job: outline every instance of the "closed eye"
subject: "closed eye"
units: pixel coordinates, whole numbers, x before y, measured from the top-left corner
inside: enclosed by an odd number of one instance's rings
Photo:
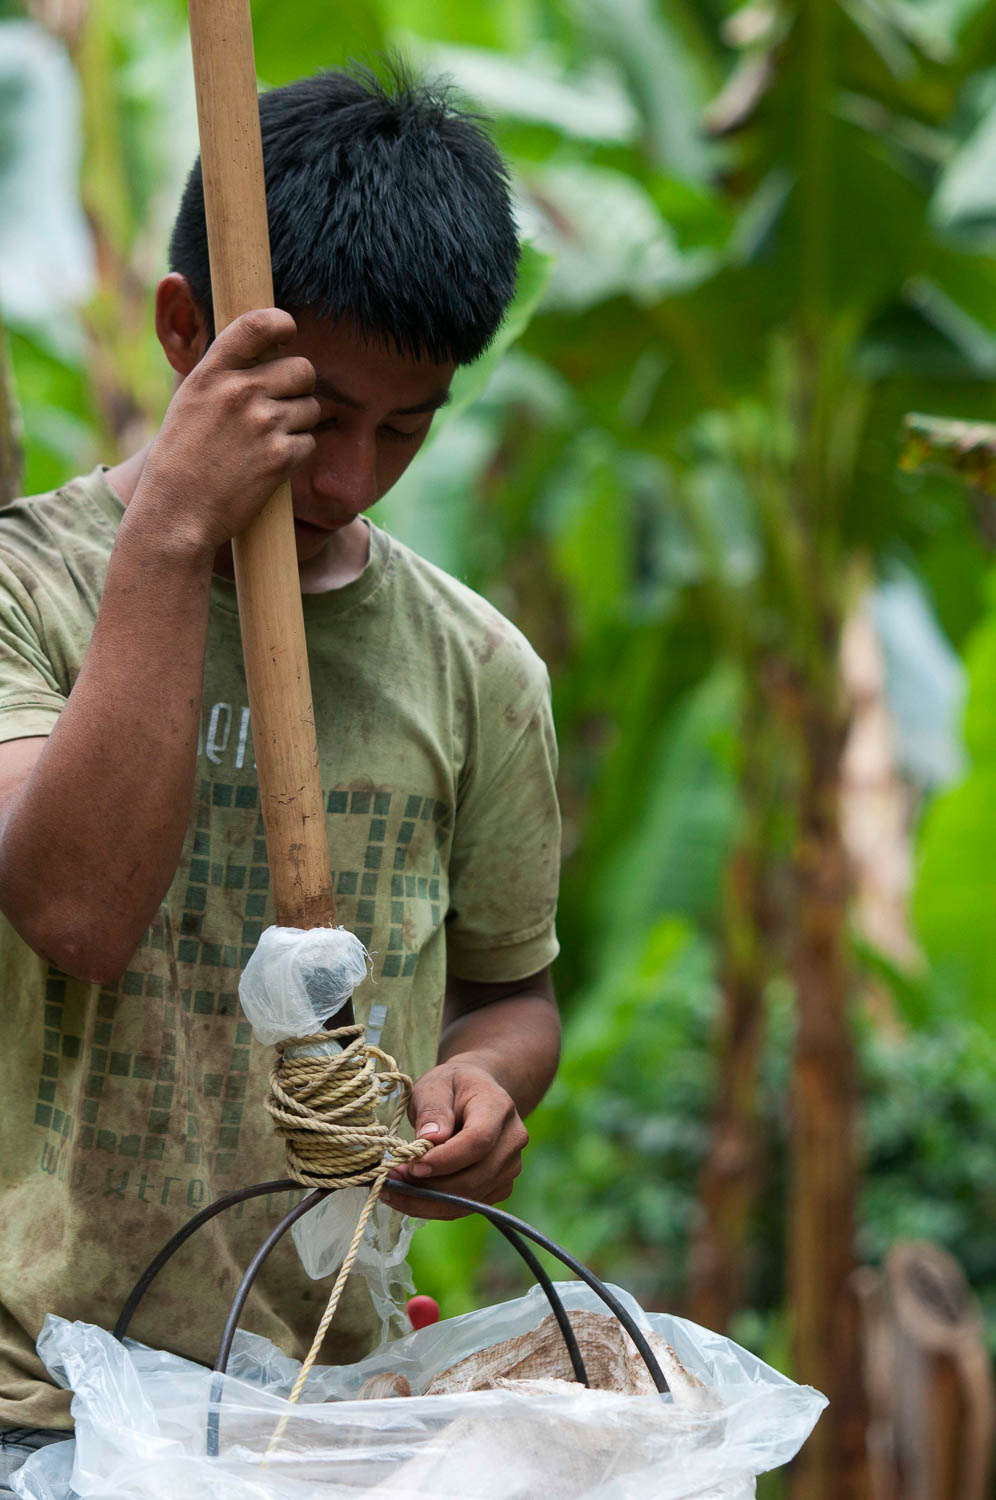
[[[431,422],[422,424],[414,430],[407,431],[384,424],[378,431],[392,440],[401,441],[413,441],[419,439],[426,433]],[[334,430],[340,425],[338,416],[331,416],[322,420],[311,429],[314,434]]]

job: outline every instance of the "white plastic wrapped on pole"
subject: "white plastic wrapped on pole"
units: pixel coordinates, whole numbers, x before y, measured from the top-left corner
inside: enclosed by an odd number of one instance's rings
[[[275,925],[265,929],[242,974],[239,991],[242,1008],[259,1042],[269,1045],[315,1034],[338,1013],[368,973],[369,956],[363,944],[345,928],[302,929]],[[372,1216],[354,1268],[365,1280],[385,1338],[397,1330],[401,1317],[398,1303],[414,1291],[404,1258],[412,1232],[401,1235],[399,1253],[392,1253],[392,1239],[396,1241],[399,1216],[379,1203]],[[367,1189],[337,1191],[292,1228],[292,1236],[306,1272],[313,1279],[322,1279],[338,1270],[347,1251],[367,1194]],[[342,1049],[332,1038],[286,1049],[285,1056],[329,1055]]]
[[[286,1399],[301,1366],[259,1335],[237,1333],[228,1372],[216,1388],[211,1372],[185,1359],[114,1338],[95,1326],[48,1317],[37,1350],[55,1382],[72,1390],[76,1440],[39,1450],[11,1480],[15,1493],[24,1500],[162,1500],[195,1495],[203,1500],[351,1500],[360,1492],[389,1500],[724,1500],[750,1500],[756,1475],[790,1461],[807,1437],[827,1402],[819,1392],[789,1380],[728,1339],[675,1316],[643,1312],[628,1293],[615,1289],[652,1343],[672,1387],[668,1396],[656,1395],[629,1339],[590,1289],[578,1282],[559,1282],[558,1289],[594,1373],[593,1324],[601,1327],[602,1370],[618,1372],[611,1389],[586,1389],[570,1380],[570,1366],[542,1290],[419,1330],[350,1366],[313,1368],[297,1406]],[[206,1457],[205,1434],[212,1402],[219,1410],[219,1456]],[[284,1416],[287,1424],[273,1453],[269,1442]]]
[[[320,927],[308,930],[272,925],[265,929],[243,972],[239,987],[241,1006],[258,1040],[267,1045],[316,1033],[344,1006],[357,986],[368,976],[369,955],[357,936],[343,928]]]

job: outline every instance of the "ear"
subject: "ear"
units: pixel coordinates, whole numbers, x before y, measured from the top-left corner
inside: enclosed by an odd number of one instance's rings
[[[196,298],[187,277],[173,271],[159,282],[155,296],[155,327],[158,338],[171,367],[182,378],[189,374],[202,357],[211,341],[211,329],[206,315]]]

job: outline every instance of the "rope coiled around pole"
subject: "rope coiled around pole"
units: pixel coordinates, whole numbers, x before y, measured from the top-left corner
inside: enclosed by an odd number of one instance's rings
[[[420,1159],[430,1147],[430,1141],[408,1141],[397,1134],[397,1128],[406,1111],[414,1085],[389,1054],[366,1041],[363,1027],[356,1025],[314,1034],[277,1045],[278,1061],[271,1075],[266,1107],[286,1144],[290,1175],[306,1186],[334,1188],[369,1185],[388,1157],[390,1166]],[[333,1040],[343,1051],[307,1056],[305,1050]],[[376,1109],[397,1094],[392,1117],[385,1123],[377,1118]]]
[[[408,1141],[396,1133],[412,1096],[413,1083],[388,1053],[366,1041],[363,1027],[355,1025],[317,1033],[277,1045],[278,1061],[271,1075],[266,1107],[286,1144],[289,1174],[304,1186],[334,1189],[369,1185],[370,1191],[311,1346],[288,1399],[296,1403],[319,1352],[360,1247],[365,1229],[390,1170],[398,1164],[420,1160],[434,1143],[423,1139]],[[378,1119],[376,1111],[393,1097],[395,1102],[388,1121]],[[267,1449],[272,1452],[283,1433],[288,1418],[285,1413]],[[324,1043],[336,1042],[343,1050],[332,1053]]]

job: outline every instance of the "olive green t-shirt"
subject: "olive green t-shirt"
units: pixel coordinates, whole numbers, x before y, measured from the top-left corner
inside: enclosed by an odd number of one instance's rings
[[[46,1312],[112,1327],[130,1288],[155,1251],[198,1209],[231,1189],[286,1176],[283,1152],[262,1105],[273,1054],[254,1040],[236,998],[240,971],[273,918],[233,584],[213,580],[194,808],[176,877],[120,982],[101,987],[75,980],[47,965],[0,917],[0,1425],[69,1426],[68,1395],[49,1384],[33,1347]],[[510,981],[538,972],[557,955],[554,922],[559,863],[554,741],[546,669],[517,630],[473,592],[371,525],[369,562],[359,578],[341,589],[303,598],[338,919],[368,945],[374,972],[355,994],[356,1015],[405,1070],[417,1076],[434,1064],[447,971],[471,981]],[[50,733],[76,680],[93,626],[122,506],[100,469],[53,492],[0,509],[0,741]],[[130,1329],[141,1341],[211,1364],[233,1289],[256,1247],[295,1197],[280,1195],[246,1204],[201,1228],[154,1283]],[[310,1343],[328,1288],[307,1279],[287,1238],[258,1279],[242,1323],[300,1357]],[[327,1362],[349,1362],[366,1351],[374,1324],[363,1283],[352,1286],[323,1352]]]

